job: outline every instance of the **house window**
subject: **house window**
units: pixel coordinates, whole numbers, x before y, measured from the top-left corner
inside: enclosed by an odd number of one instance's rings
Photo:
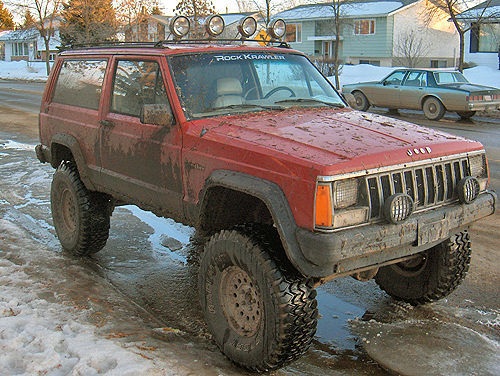
[[[490,24],[486,23],[484,24],[474,24],[471,29],[470,36],[470,53],[483,52],[497,52],[500,44],[500,24]]]
[[[288,42],[301,42],[302,31],[301,28],[302,24],[286,24],[286,28],[285,41]]]
[[[12,56],[28,56],[29,52],[28,45],[28,43],[20,42],[13,42],[12,45]]]
[[[378,60],[359,60],[359,64],[367,64],[375,66],[380,66],[380,61]]]
[[[447,66],[447,61],[445,60],[431,60],[431,68],[446,68]]]
[[[369,20],[355,20],[354,23],[354,33],[357,35],[362,35],[375,34],[375,22],[374,18]]]

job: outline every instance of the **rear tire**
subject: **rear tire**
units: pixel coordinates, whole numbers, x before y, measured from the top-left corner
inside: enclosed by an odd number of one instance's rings
[[[437,245],[430,249],[419,254],[417,258],[380,268],[375,278],[377,284],[385,291],[395,299],[405,301],[415,305],[436,301],[445,297],[454,291],[464,279],[469,268],[471,253],[469,233],[465,231],[455,235],[454,239],[450,239]]]
[[[295,271],[287,259],[279,259],[277,251],[281,245],[277,232],[271,228],[245,225],[228,231],[223,231],[213,236],[206,245],[200,266],[199,285],[201,304],[208,327],[221,351],[232,361],[245,368],[253,371],[262,372],[282,367],[300,357],[308,348],[316,331],[318,311],[317,309],[316,292],[312,286],[312,280],[306,279]]]
[[[353,108],[357,110],[363,111],[367,111],[369,109],[370,105],[370,104],[367,98],[363,93],[359,91],[355,91],[353,94],[355,100],[353,104]]]
[[[62,162],[54,174],[51,187],[51,206],[54,225],[57,235],[64,249],[74,255],[79,256],[89,255],[100,251],[105,245],[109,236],[111,209],[111,204],[108,196],[102,193],[88,191],[81,180],[75,162]]]
[[[446,111],[445,107],[443,105],[440,100],[434,97],[430,97],[425,100],[425,101],[422,108],[425,116],[430,120],[434,120],[436,121],[441,119],[444,115]]]

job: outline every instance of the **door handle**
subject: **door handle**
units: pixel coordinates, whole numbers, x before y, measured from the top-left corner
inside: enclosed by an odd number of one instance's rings
[[[107,120],[101,120],[100,122],[100,126],[101,125],[105,127],[113,127],[114,125],[115,124],[111,121]]]

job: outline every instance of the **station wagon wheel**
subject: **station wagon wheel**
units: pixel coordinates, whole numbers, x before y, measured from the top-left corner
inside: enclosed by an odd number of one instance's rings
[[[112,206],[108,195],[87,190],[80,178],[75,162],[62,162],[54,173],[51,188],[51,207],[54,226],[58,237],[64,249],[77,256],[89,255],[99,251],[105,246],[109,235],[111,210]]]
[[[409,260],[380,268],[375,278],[376,283],[385,291],[395,299],[405,301],[415,305],[436,301],[447,296],[457,288],[466,276],[470,263],[471,251],[469,234],[465,231],[419,254]]]
[[[475,115],[476,113],[476,111],[457,111],[457,113],[461,118],[462,119],[468,119]]]
[[[362,111],[367,111],[370,106],[370,104],[367,98],[363,93],[359,91],[355,91],[353,94],[355,100],[353,106],[354,109]]]
[[[440,120],[444,115],[446,111],[443,105],[440,100],[434,97],[430,97],[425,100],[425,101],[423,105],[423,111],[425,116],[430,120]]]
[[[282,246],[276,230],[268,226],[244,225],[216,233],[206,244],[200,265],[199,286],[201,305],[208,328],[221,351],[232,361],[245,368],[253,371],[262,372],[279,368],[300,357],[308,348],[316,331],[318,311],[315,290],[311,279],[305,278],[296,271],[288,260],[276,250]]]

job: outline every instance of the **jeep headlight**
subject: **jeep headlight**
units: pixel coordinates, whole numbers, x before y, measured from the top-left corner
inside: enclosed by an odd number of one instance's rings
[[[489,177],[486,158],[486,156],[483,152],[483,154],[474,155],[469,157],[469,162],[470,176],[477,178],[480,187],[480,191],[483,191],[487,189],[489,181]]]
[[[362,197],[362,191],[361,180],[357,178],[341,180],[333,182],[319,182],[317,185],[315,205],[315,228],[321,230],[332,230],[339,228],[351,226],[363,223],[368,221],[369,209],[366,205],[361,205]]]

